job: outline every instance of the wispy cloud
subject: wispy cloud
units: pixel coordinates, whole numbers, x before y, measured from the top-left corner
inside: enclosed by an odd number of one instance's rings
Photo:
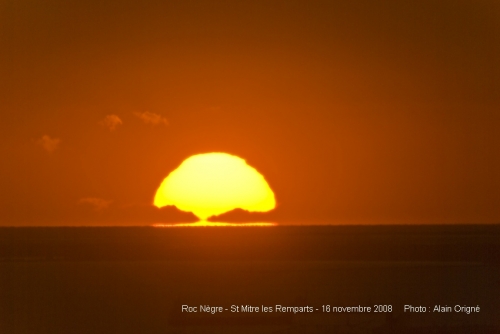
[[[102,210],[108,207],[113,202],[110,200],[105,200],[100,198],[96,198],[90,197],[88,198],[84,198],[80,199],[78,203],[81,204],[87,204],[93,206],[95,210]]]
[[[59,145],[61,141],[59,138],[51,138],[51,137],[47,135],[43,135],[37,142],[38,145],[42,146],[43,149],[50,153],[54,152],[59,146]]]
[[[105,127],[109,129],[110,131],[114,131],[118,126],[123,124],[122,120],[116,115],[112,114],[111,115],[107,115],[104,119],[99,122],[100,125]]]
[[[134,112],[134,115],[141,119],[144,123],[153,125],[157,125],[162,124],[167,125],[169,124],[168,120],[164,117],[158,114],[157,114],[147,111],[143,112]]]

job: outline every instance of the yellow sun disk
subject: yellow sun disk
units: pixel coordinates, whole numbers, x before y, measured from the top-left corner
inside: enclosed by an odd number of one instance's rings
[[[174,204],[179,210],[192,212],[203,221],[211,216],[216,215],[239,208],[249,211],[265,212],[275,208],[275,200],[274,195],[263,176],[241,158],[224,153],[208,153],[193,156],[187,159],[175,170],[164,179],[155,196],[154,205],[160,207]]]

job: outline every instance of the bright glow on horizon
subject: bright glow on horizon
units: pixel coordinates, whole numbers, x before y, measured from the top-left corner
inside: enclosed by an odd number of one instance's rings
[[[274,209],[276,204],[274,194],[261,174],[239,157],[224,153],[209,153],[191,156],[165,178],[155,194],[154,205],[158,207],[173,205],[183,211],[191,212],[203,221],[199,223],[216,224],[204,221],[209,217],[222,214],[237,208],[254,212],[264,212]]]

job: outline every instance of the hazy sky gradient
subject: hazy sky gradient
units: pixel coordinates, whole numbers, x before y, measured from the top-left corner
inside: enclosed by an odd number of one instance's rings
[[[55,224],[81,219],[82,199],[95,198],[115,209],[150,206],[157,188],[165,176],[191,154],[221,151],[239,155],[263,174],[276,193],[280,220],[326,221],[338,223],[500,223],[500,3],[496,1],[300,1],[28,1],[0,0],[0,199],[0,225]],[[115,224],[120,214],[108,223]]]

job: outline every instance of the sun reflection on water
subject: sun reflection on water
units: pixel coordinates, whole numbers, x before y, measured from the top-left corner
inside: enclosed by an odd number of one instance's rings
[[[257,226],[262,227],[267,227],[276,226],[277,224],[273,222],[256,222],[238,223],[218,222],[200,221],[193,223],[168,223],[166,224],[162,223],[154,224],[153,227],[161,227],[159,228],[168,227],[253,227]]]

